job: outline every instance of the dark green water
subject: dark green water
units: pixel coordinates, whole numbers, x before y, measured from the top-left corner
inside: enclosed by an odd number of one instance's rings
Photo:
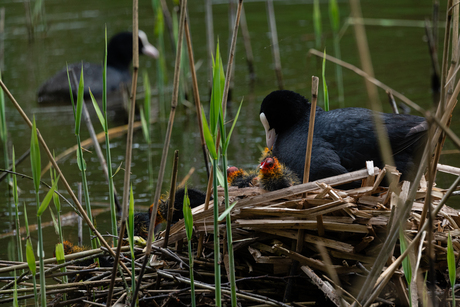
[[[36,101],[36,91],[40,84],[67,64],[80,61],[100,62],[102,58],[104,28],[106,24],[109,36],[131,28],[131,7],[124,1],[46,1],[47,32],[37,27],[33,43],[28,40],[23,2],[7,0],[0,4],[6,7],[5,40],[5,56],[2,74],[5,83],[29,116],[35,115],[37,124],[49,147],[58,154],[75,144],[73,116],[70,108],[61,106],[40,106]],[[250,87],[243,43],[239,35],[235,60],[236,64],[233,95],[228,118],[233,118],[238,103],[244,98],[244,106],[231,142],[229,153],[230,164],[248,168],[256,165],[261,147],[265,146],[264,131],[258,116],[260,104],[264,96],[277,88],[266,14],[265,2],[248,2],[245,6],[248,25],[251,37],[257,78],[254,87]],[[417,27],[393,27],[367,26],[366,30],[376,78],[428,109],[431,103],[430,76],[430,63],[424,28]],[[307,55],[308,50],[315,46],[312,18],[312,3],[308,1],[277,1],[275,7],[285,88],[310,96],[311,75],[321,76],[321,61]],[[180,150],[180,165],[178,180],[182,179],[193,166],[196,170],[187,185],[204,189],[206,182],[206,172],[203,164],[195,111],[180,104],[177,111],[163,188],[163,192],[168,190],[173,150]],[[362,1],[363,17],[414,20],[421,21],[431,16],[431,1]],[[195,60],[202,63],[198,71],[198,77],[202,102],[207,110],[209,80],[207,67],[206,36],[203,1],[188,3]],[[148,186],[147,149],[141,131],[136,131],[134,138],[132,180],[136,205],[149,206],[154,190]],[[30,142],[30,131],[7,100],[7,114],[9,141],[19,156],[28,149]],[[90,194],[93,202],[108,202],[108,188],[94,152],[84,153],[87,164]],[[343,70],[346,106],[366,107],[367,95],[363,80],[352,71]],[[225,64],[228,45],[228,4],[214,4],[213,11],[215,37],[219,39]],[[153,127],[153,157],[154,177],[156,181],[169,111],[167,106],[167,111]],[[353,29],[350,25],[341,39],[342,59],[360,67]],[[21,190],[20,205],[27,204],[30,223],[35,223],[35,199],[32,182],[20,178],[18,183]],[[149,1],[141,1],[139,12],[139,28],[145,31],[153,44],[154,14]],[[6,183],[2,181],[0,197],[0,227],[5,233],[12,229],[10,214],[11,199],[7,197]],[[75,189],[81,179],[74,156],[60,164],[65,176]],[[114,169],[124,161],[125,149],[125,136],[111,142]],[[332,107],[338,108],[334,65],[328,62],[326,72]],[[321,4],[325,45],[328,52],[333,50],[327,4]],[[144,57],[140,59],[141,73],[148,71],[151,82],[155,87],[156,61]],[[48,257],[57,239],[52,227],[44,229]],[[102,234],[109,230],[109,214],[103,214],[96,217],[98,228]],[[460,167],[458,155],[444,155],[440,162]],[[174,57],[170,51],[167,55],[168,81],[173,79]],[[342,25],[349,14],[348,1],[340,2]],[[76,226],[64,227],[64,236],[76,241]],[[122,192],[123,170],[114,178],[117,189]],[[16,171],[31,175],[28,159]],[[437,182],[440,187],[447,187],[451,178],[444,176]],[[379,91],[386,112],[390,112],[384,91]],[[1,260],[8,257],[6,247],[0,253]],[[460,132],[459,123],[453,120],[454,131]],[[112,120],[109,126],[114,127],[124,123]],[[3,239],[3,245],[12,247],[10,239]],[[171,88],[169,84],[167,102],[169,106]],[[444,19],[444,2],[439,16]],[[445,149],[453,149],[451,143],[447,141]],[[48,163],[42,151],[42,165]],[[50,214],[45,212],[44,219],[51,220]],[[83,140],[89,136],[83,128]],[[169,39],[165,46],[170,49]],[[98,133],[102,130],[95,124]],[[70,208],[65,206],[64,211],[68,212]],[[443,27],[439,33],[443,38]]]

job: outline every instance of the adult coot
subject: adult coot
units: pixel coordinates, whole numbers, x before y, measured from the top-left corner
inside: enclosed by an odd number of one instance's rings
[[[131,32],[123,32],[117,34],[110,39],[107,48],[107,91],[108,95],[118,91],[123,84],[130,84],[131,80],[130,70],[130,66],[132,59],[133,37]],[[69,86],[66,67],[49,79],[38,89],[38,102],[65,102],[70,101],[69,92]],[[103,76],[103,68],[102,64],[90,63],[83,62],[84,79],[85,89],[85,98],[89,100],[89,87],[95,97],[101,97],[103,89],[102,74]],[[153,58],[157,58],[159,54],[158,50],[149,43],[146,35],[143,31],[139,30],[139,54],[143,54]],[[76,74],[77,80],[79,80],[82,63],[69,64],[69,72],[73,70]],[[72,84],[73,93],[76,95],[76,89]]]
[[[365,161],[373,159],[375,166],[382,167],[382,160],[372,118],[372,111],[364,108],[348,108],[338,109],[326,112],[317,106],[316,113],[310,173],[310,181],[361,169],[365,167]],[[269,148],[273,148],[273,154],[282,162],[296,173],[299,178],[303,177],[310,111],[311,106],[308,100],[299,94],[288,90],[279,90],[271,93],[265,97],[261,105],[260,118],[266,132],[266,141]],[[381,116],[389,137],[394,160],[397,168],[403,175],[403,179],[412,179],[414,167],[418,165],[420,152],[426,142],[427,124],[424,118],[416,116],[403,114],[390,114],[382,113]]]

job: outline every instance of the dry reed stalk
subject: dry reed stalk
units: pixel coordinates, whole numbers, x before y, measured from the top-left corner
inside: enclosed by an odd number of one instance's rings
[[[319,78],[315,76],[312,76],[312,97],[310,107],[310,111],[309,126],[305,160],[304,170],[303,177],[303,183],[309,182],[309,178],[311,161],[311,153],[313,145],[314,126],[315,122],[316,108],[317,103],[318,93]],[[306,197],[306,194],[303,195]]]
[[[252,84],[255,80],[254,59],[254,58],[252,49],[250,36],[247,24],[245,13],[244,6],[242,7],[241,18],[241,27],[243,38],[244,45],[246,53],[246,60],[248,67],[249,73],[249,77]]]
[[[178,100],[179,90],[180,64],[183,37],[185,25],[185,18],[187,11],[187,0],[181,0],[178,40],[176,55],[173,84],[173,90],[171,102],[171,110],[163,148],[158,177],[154,198],[154,204],[150,219],[149,231],[147,241],[148,243],[145,252],[145,256],[136,287],[136,290],[133,296],[132,305],[134,305],[136,301],[137,295],[141,285],[142,278],[152,247],[151,243],[153,238],[154,228],[160,197],[164,173],[169,147],[171,136],[175,115],[176,108]]]
[[[266,3],[270,32],[271,36],[270,35],[272,46],[272,52],[274,60],[275,70],[276,75],[278,84],[278,88],[281,90],[284,88],[282,72],[280,57],[278,39],[277,33],[276,22],[273,4],[273,0],[267,0]]]
[[[386,91],[389,101],[390,104],[394,114],[399,114],[399,111],[397,106],[395,100],[391,91]]]
[[[30,153],[30,149],[27,149],[25,153],[22,154],[19,158],[15,160],[15,165],[16,167],[28,157]],[[8,173],[9,172],[6,172],[0,176],[0,182],[4,180],[7,177]],[[12,171],[13,167],[13,165],[12,165],[6,170],[8,171]]]
[[[195,104],[197,117],[198,126],[200,134],[200,139],[203,153],[204,161],[208,177],[208,179],[210,175],[210,171],[207,151],[204,136],[202,124],[201,109],[201,105],[197,79],[192,46],[191,37],[190,31],[188,23],[188,19],[186,16],[185,23],[185,31],[189,60],[190,70],[192,78],[192,86]]]
[[[228,95],[232,77],[231,79],[232,74],[234,58],[236,48],[236,44],[241,13],[242,10],[243,0],[239,0],[236,16],[231,43],[227,65],[227,69],[225,77],[225,82],[222,100],[223,117],[225,120],[225,115],[226,111]],[[217,138],[217,142],[219,142],[220,136]],[[218,148],[218,146],[215,147]]]
[[[354,22],[354,29],[357,46],[359,54],[360,61],[362,68],[369,76],[374,77],[373,67],[368,44],[365,28],[363,23],[359,22]],[[370,82],[367,80],[365,82],[369,100],[372,106],[376,106],[380,104],[377,88]],[[362,19],[362,13],[360,4],[360,0],[350,0],[350,5],[351,13],[352,17],[356,20]]]
[[[339,278],[337,273],[333,268],[333,266],[330,258],[325,247],[320,244],[317,244],[317,247],[325,264],[327,271],[328,274],[332,279],[335,286],[335,290],[339,299],[340,307],[350,306],[349,305],[343,298],[343,294]]]
[[[249,293],[245,293],[241,291],[237,291],[236,295],[239,298],[261,303],[268,304],[272,306],[277,306],[290,307],[290,305],[282,303],[260,295]],[[162,276],[176,281],[176,280],[182,283],[190,284],[190,279],[173,275],[162,270],[158,270],[158,274]],[[194,281],[195,287],[200,288],[207,289],[213,291],[216,289],[212,285],[197,281]],[[221,292],[230,295],[230,291],[223,288]]]
[[[383,288],[387,283],[389,279],[398,267],[401,265],[402,261],[416,245],[420,238],[424,236],[424,231],[428,231],[429,223],[425,219],[423,226],[412,241],[408,245],[406,251],[399,256],[396,261],[389,266],[387,268],[380,276],[375,285],[375,289],[368,301],[369,303],[373,301],[383,289]],[[441,210],[448,198],[449,198],[460,182],[460,175],[453,183],[437,206],[433,209],[433,215],[435,215]]]
[[[366,78],[366,87],[369,99],[370,109],[374,111],[373,113],[374,129],[376,133],[382,159],[385,164],[394,165],[388,134],[383,124],[383,119],[375,112],[383,112],[382,107],[379,99],[377,87]],[[362,23],[354,23],[355,37],[357,42],[361,65],[363,69],[369,76],[374,77],[373,67],[364,26]],[[350,0],[351,13],[354,18],[362,18],[362,14],[359,0]]]
[[[440,111],[442,112],[444,110],[444,106],[446,102],[445,97],[446,93],[446,89],[443,87],[446,83],[447,77],[448,55],[450,39],[451,32],[452,14],[452,8],[453,0],[448,0],[447,4],[446,17],[446,24],[444,36],[444,40],[441,70],[441,92],[439,104],[438,108],[441,107]]]
[[[82,109],[82,117],[86,125],[96,152],[99,161],[102,168],[108,184],[110,183],[107,165],[105,158],[102,152],[101,148],[97,139],[97,135],[96,134],[84,99],[83,98]],[[73,84],[78,89],[78,83],[76,75],[74,70],[71,71]],[[122,211],[118,202],[116,189],[113,185],[113,189],[115,196],[115,201],[118,212]],[[44,174],[44,171],[41,172]]]
[[[208,55],[208,75],[209,80],[212,80],[212,70],[213,62],[212,64],[213,54],[213,49],[215,45],[214,42],[213,18],[212,9],[212,0],[205,0],[205,8],[206,16],[205,20],[206,22],[206,31]]]
[[[177,181],[178,162],[179,158],[178,154],[179,152],[177,149],[174,154],[173,167],[171,178],[171,180],[169,203],[167,219],[167,223],[165,233],[165,240],[163,246],[163,248],[167,248],[170,229],[175,208],[174,203],[175,205],[176,180]]]
[[[114,252],[110,247],[104,238],[97,230],[90,220],[85,210],[75,195],[73,191],[67,181],[64,175],[60,169],[46,143],[41,134],[37,128],[37,133],[38,139],[43,148],[44,148],[49,160],[60,176],[61,180],[65,187],[78,209],[80,213],[91,230],[98,238],[104,247],[105,246],[107,248],[112,256],[116,256]],[[13,104],[16,109],[29,127],[32,128],[32,124],[28,117],[12,95],[1,79],[0,81],[0,85],[5,93]],[[130,270],[122,263],[122,268],[130,274]]]
[[[436,29],[437,22],[433,20],[433,27],[430,26],[430,23],[427,19],[425,22],[425,29],[429,51],[432,69],[432,85],[431,83],[433,94],[433,105],[437,105],[439,103],[440,95],[440,87],[439,89],[440,81],[440,69],[438,61],[438,57],[437,42],[435,37],[437,37],[435,27]]]
[[[396,91],[368,74],[364,71],[353,65],[338,59],[330,55],[326,55],[326,60],[332,62],[350,70],[363,77],[367,80],[386,91],[391,91],[393,95],[399,99],[408,106],[420,113],[423,114],[427,111],[421,107],[402,94]],[[311,49],[307,52],[322,58],[324,57],[324,53],[314,49]]]
[[[341,306],[341,300],[340,298],[334,289],[328,284],[327,284],[323,281],[315,274],[313,270],[306,266],[302,266],[301,268],[302,270],[310,279],[336,306]]]
[[[128,125],[127,139],[126,143],[125,162],[124,185],[123,190],[122,207],[121,224],[119,228],[117,249],[112,270],[111,280],[108,291],[107,300],[107,306],[111,305],[112,298],[115,281],[116,278],[122,242],[126,227],[126,223],[128,216],[130,188],[131,165],[132,161],[133,126],[134,122],[136,99],[137,83],[139,67],[139,52],[138,17],[138,0],[133,0],[133,31],[132,35],[133,39],[133,48],[132,52],[133,56],[133,72],[131,88],[130,107]],[[135,282],[135,276],[132,276],[134,280]]]
[[[239,0],[239,2],[232,38],[227,66],[223,95],[222,100],[222,104],[223,118],[225,118],[225,114],[227,105],[228,94],[230,85],[231,73],[236,45],[237,36],[243,1],[244,0]],[[211,170],[208,180],[207,191],[206,190],[205,210],[208,210],[209,204],[213,182],[213,171]],[[200,236],[197,251],[197,257],[199,258],[202,251],[203,245],[204,236]],[[216,148],[219,148],[220,140],[220,130],[216,139]]]
[[[128,125],[122,125],[124,126],[115,127],[108,130],[109,140],[116,138],[122,135],[127,132]],[[61,153],[55,157],[56,162],[60,161],[76,151],[79,145],[74,145]],[[93,138],[89,138],[81,142],[82,148],[87,149],[93,144]],[[96,135],[96,138],[99,143],[105,141],[105,132],[101,132]],[[50,161],[43,169],[41,175],[42,176],[48,171],[52,164]],[[139,121],[134,123],[133,129],[138,129],[142,127],[141,122]]]
[[[164,18],[164,21],[168,29],[169,36],[171,45],[171,48],[175,54],[176,50],[175,41],[173,26],[172,18],[168,8],[167,4],[165,0],[160,0],[161,5]]]

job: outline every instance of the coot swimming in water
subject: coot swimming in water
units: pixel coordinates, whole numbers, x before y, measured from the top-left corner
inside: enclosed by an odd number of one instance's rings
[[[364,168],[366,160],[373,160],[375,165],[379,167],[383,167],[373,121],[371,110],[360,108],[348,108],[338,109],[326,112],[317,106],[316,113],[310,174],[310,181],[337,175]],[[295,172],[301,180],[303,177],[310,111],[311,106],[307,99],[299,94],[286,90],[279,90],[271,93],[265,97],[261,105],[260,118],[266,132],[266,141],[269,148],[273,148],[273,154],[283,163]],[[382,113],[381,116],[389,137],[394,160],[397,168],[402,174],[402,179],[410,179],[413,175],[413,171],[419,162],[420,150],[425,145],[428,126],[424,118],[418,116],[402,114],[390,114]]]
[[[121,32],[112,37],[109,42],[107,48],[107,91],[108,95],[119,90],[120,86],[124,84],[130,85],[131,80],[130,67],[132,60],[133,37],[131,32]],[[70,102],[69,91],[69,86],[66,67],[49,79],[38,89],[38,102]],[[84,79],[85,89],[85,98],[89,100],[89,87],[95,97],[102,97],[103,85],[102,79],[103,69],[102,64],[91,63],[83,62]],[[153,58],[157,58],[159,54],[157,49],[149,43],[146,35],[143,31],[139,30],[139,54],[143,54]],[[69,72],[74,69],[77,80],[79,80],[82,63],[69,64]],[[76,90],[72,84],[73,95],[76,95]]]

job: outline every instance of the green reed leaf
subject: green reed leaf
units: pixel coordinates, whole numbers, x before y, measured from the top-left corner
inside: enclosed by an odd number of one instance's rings
[[[315,36],[316,43],[316,47],[318,50],[321,46],[321,38],[322,34],[321,21],[321,15],[319,3],[319,0],[314,0],[313,3],[313,21]]]
[[[337,33],[339,30],[340,25],[340,21],[339,8],[336,0],[329,0],[329,15],[332,28],[333,31]]]
[[[35,188],[35,192],[38,193],[40,184],[41,172],[41,165],[40,150],[38,140],[37,131],[36,127],[35,116],[33,118],[33,123],[31,139],[30,150],[30,156],[33,180]]]
[[[190,205],[190,201],[187,190],[187,186],[185,185],[184,193],[183,206],[183,210],[185,226],[186,233],[188,241],[191,241],[193,232],[193,217]]]
[[[64,263],[65,259],[65,255],[64,248],[62,243],[57,243],[55,247],[55,253],[56,259],[58,264],[60,264]]]
[[[42,217],[41,216],[48,206],[50,202],[57,187],[57,183],[60,177],[59,175],[58,178],[54,183],[50,190],[48,191],[39,208],[37,212],[37,216],[40,217]]]
[[[328,91],[325,74],[326,60],[326,49],[324,49],[324,53],[322,67],[322,79],[323,83],[324,101],[324,107],[325,111],[329,111],[329,100]]]
[[[90,88],[89,87],[89,91],[92,103],[97,115],[103,129],[106,133],[108,131],[105,120],[104,116],[101,111],[97,102],[93,94],[92,93]]]
[[[36,264],[35,257],[34,253],[33,248],[30,237],[26,240],[26,257],[29,269],[33,276],[37,275],[36,274]]]
[[[228,148],[231,136],[237,121],[242,107],[243,99],[242,100],[239,107],[236,115],[231,128],[226,138],[226,140],[223,148],[223,152],[226,152]]]
[[[217,160],[218,157],[215,146],[214,139],[209,129],[208,124],[202,108],[201,112],[202,120],[203,132],[206,143],[209,153],[214,160]]]
[[[86,171],[86,163],[84,159],[83,154],[81,149],[77,149],[77,163],[78,167],[81,172]]]
[[[450,232],[448,233],[447,252],[447,258],[448,270],[450,282],[452,287],[454,287],[456,280],[456,269],[455,256],[452,242],[452,238]],[[455,303],[453,303],[453,306],[455,306]],[[454,294],[453,297],[455,296]]]
[[[81,68],[80,79],[78,87],[77,102],[76,112],[75,117],[75,134],[79,136],[81,122],[82,112],[84,97],[84,85],[83,68],[83,64],[82,62]]]
[[[233,202],[219,217],[218,220],[219,222],[225,219],[227,216],[232,210],[237,203],[237,201]]]
[[[129,205],[128,212],[128,217],[129,221],[128,226],[128,232],[130,249],[132,258],[134,259],[134,201],[132,185],[131,184],[130,191]]]
[[[402,263],[404,274],[408,285],[410,286],[412,278],[412,275],[410,261],[409,256],[405,257]],[[403,231],[400,231],[400,248],[401,254],[405,252],[407,248],[407,242],[404,236],[404,235]]]
[[[143,109],[141,107],[140,111],[140,115],[142,127],[142,129],[145,141],[147,142],[145,143],[150,143],[150,138],[149,125],[147,119],[145,118],[145,114]]]

